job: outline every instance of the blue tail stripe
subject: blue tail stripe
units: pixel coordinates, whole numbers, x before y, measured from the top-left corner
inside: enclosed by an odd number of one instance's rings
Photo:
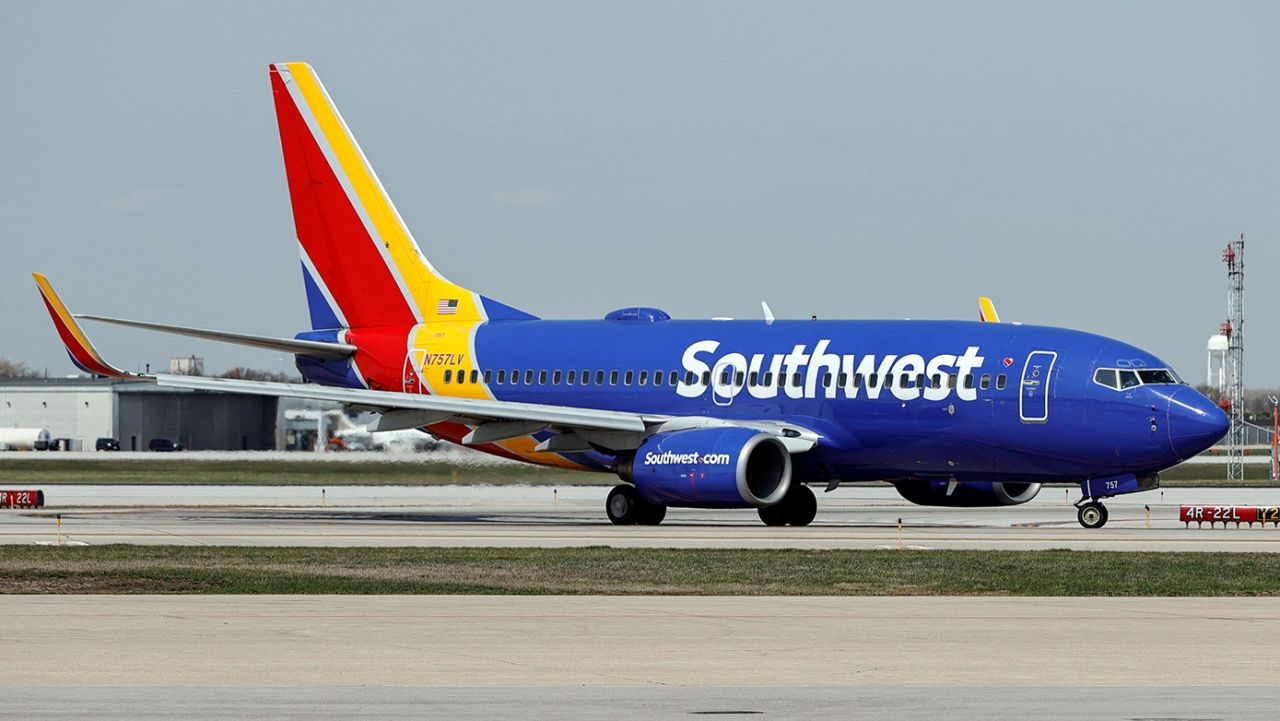
[[[313,329],[330,329],[341,328],[342,324],[337,317],[336,313],[323,294],[304,263],[302,269],[311,321]]]

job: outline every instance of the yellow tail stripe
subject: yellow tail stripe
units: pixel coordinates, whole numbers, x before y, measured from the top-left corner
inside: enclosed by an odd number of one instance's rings
[[[449,321],[474,320],[481,318],[472,295],[434,273],[422,259],[420,252],[335,109],[329,101],[312,69],[304,63],[290,63],[286,66],[341,167],[333,169],[344,174],[373,225],[420,312],[424,322],[437,318],[437,302],[443,299],[458,300],[457,310],[446,317]]]

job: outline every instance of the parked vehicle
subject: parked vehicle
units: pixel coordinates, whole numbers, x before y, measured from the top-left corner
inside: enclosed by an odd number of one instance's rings
[[[104,437],[105,438],[98,438],[95,445],[95,449],[98,451],[121,451],[121,444],[117,439]]]
[[[150,451],[157,452],[172,452],[184,450],[184,446],[170,439],[164,438],[154,438],[149,443],[148,447]]]

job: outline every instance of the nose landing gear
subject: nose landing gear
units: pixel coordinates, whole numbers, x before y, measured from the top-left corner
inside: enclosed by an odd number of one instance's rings
[[[1078,521],[1084,528],[1091,529],[1097,529],[1103,527],[1107,522],[1109,515],[1105,506],[1097,500],[1089,499],[1077,505],[1078,509]]]

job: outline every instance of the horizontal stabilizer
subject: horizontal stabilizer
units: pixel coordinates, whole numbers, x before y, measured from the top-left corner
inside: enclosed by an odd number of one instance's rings
[[[264,349],[327,359],[337,359],[349,357],[355,354],[357,350],[355,346],[347,344],[272,337],[161,324],[150,322],[120,319],[76,313],[75,317],[118,325]]]

